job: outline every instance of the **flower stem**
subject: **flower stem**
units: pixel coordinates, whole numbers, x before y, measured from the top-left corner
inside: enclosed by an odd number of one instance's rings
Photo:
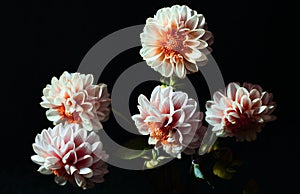
[[[136,128],[136,126],[133,126],[129,119],[126,118],[123,114],[116,110],[117,109],[112,108],[112,112],[114,113],[122,119],[127,122],[130,127]]]

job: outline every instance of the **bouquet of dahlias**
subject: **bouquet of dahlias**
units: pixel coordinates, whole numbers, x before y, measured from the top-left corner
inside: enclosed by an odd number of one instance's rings
[[[144,61],[144,65],[160,77],[159,82],[155,87],[149,89],[151,95],[140,94],[136,105],[138,112],[125,119],[130,120],[134,125],[133,129],[136,133],[147,137],[146,145],[141,149],[137,150],[117,151],[119,150],[108,151],[112,146],[104,135],[105,131],[103,124],[109,119],[112,112],[120,115],[118,111],[110,106],[116,100],[112,98],[105,83],[95,83],[94,75],[77,72],[70,73],[66,71],[58,77],[53,77],[50,84],[45,87],[40,105],[47,110],[45,115],[54,126],[42,130],[40,134],[36,135],[33,149],[36,155],[31,156],[32,161],[39,165],[38,172],[47,175],[53,174],[56,183],[63,186],[68,182],[83,189],[91,188],[96,184],[104,181],[104,177],[108,172],[108,166],[117,164],[115,157],[119,157],[120,161],[133,162],[138,159],[144,161],[140,164],[136,165],[134,170],[143,170],[159,168],[172,160],[181,160],[183,156],[188,156],[192,171],[192,176],[206,181],[210,186],[215,187],[209,177],[215,176],[225,179],[231,179],[242,162],[233,159],[231,148],[221,143],[223,138],[235,138],[236,142],[249,141],[254,141],[267,123],[275,120],[276,116],[272,114],[276,107],[272,94],[264,90],[260,85],[235,81],[230,81],[222,87],[212,92],[212,99],[205,99],[205,111],[200,110],[199,99],[203,100],[201,96],[197,98],[190,94],[183,82],[192,74],[200,74],[205,67],[211,65],[214,39],[213,33],[208,30],[208,25],[203,15],[185,5],[175,5],[159,9],[152,17],[147,18],[139,37],[141,48],[139,53]],[[210,161],[214,158],[214,164],[211,171],[203,169],[205,161]],[[122,167],[122,163],[118,162],[118,167]]]

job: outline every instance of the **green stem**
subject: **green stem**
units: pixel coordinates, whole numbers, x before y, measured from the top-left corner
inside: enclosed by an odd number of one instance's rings
[[[113,107],[112,110],[115,114],[128,123],[129,126],[132,127],[136,128],[136,126],[133,126],[131,122],[121,113],[115,109]]]

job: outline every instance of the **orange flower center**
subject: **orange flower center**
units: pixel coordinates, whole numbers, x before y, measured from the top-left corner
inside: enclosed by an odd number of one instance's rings
[[[166,58],[173,58],[174,61],[178,61],[183,59],[183,57],[180,53],[184,52],[185,47],[184,43],[185,39],[185,35],[182,33],[172,31],[167,33],[166,33],[165,37],[161,44],[162,45],[161,49],[165,55]]]
[[[174,34],[169,34],[171,35],[167,35],[164,45],[165,49],[174,51],[179,52],[183,50],[184,46],[183,41],[184,41],[184,37],[180,35]]]
[[[55,108],[59,111],[59,115],[63,118],[61,119],[65,120],[70,123],[76,123],[80,120],[79,116],[76,120],[76,116],[75,118],[74,113],[70,113],[66,111],[64,104],[61,104],[63,105],[57,107]]]
[[[169,135],[170,132],[174,132],[177,130],[170,126],[162,126],[158,127],[157,124],[158,123],[149,122],[147,124],[151,132],[150,131],[150,136],[158,141],[159,141],[163,144],[166,144],[168,139]]]

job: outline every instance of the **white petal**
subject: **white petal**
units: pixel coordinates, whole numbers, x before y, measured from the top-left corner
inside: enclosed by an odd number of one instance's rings
[[[200,44],[200,41],[196,40],[187,40],[184,42],[186,46],[193,48],[197,48]]]
[[[202,53],[197,49],[190,49],[189,51],[184,53],[184,54],[186,57],[186,59],[190,61],[190,59],[197,59],[201,57]]]
[[[204,48],[208,47],[208,43],[206,41],[199,39],[201,40],[197,40],[199,41],[199,46],[198,44],[197,49],[206,49]]]
[[[185,79],[186,73],[185,67],[183,61],[180,61],[180,62],[176,64],[175,69],[176,74],[179,78],[183,79],[184,77]]]
[[[155,37],[160,37],[161,35],[158,29],[158,26],[156,24],[153,23],[145,25],[144,30],[143,34],[144,33],[150,36]]]
[[[177,126],[179,126],[183,123],[185,119],[185,115],[183,110],[181,109],[177,110],[172,114],[172,116],[175,128]]]
[[[198,66],[202,66],[206,65],[205,61],[209,60],[208,59],[206,55],[203,51],[202,49],[201,54],[201,56],[197,59],[196,59],[198,63],[197,64]],[[204,49],[204,51],[206,50],[208,49]]]
[[[262,95],[261,99],[263,104],[265,105],[272,101],[273,95],[266,92],[263,92]]]
[[[205,119],[209,124],[215,126],[217,124],[223,123],[222,122],[222,117],[214,116],[206,116]]]
[[[74,176],[76,184],[80,187],[85,187],[86,183],[86,181],[84,177],[76,173],[75,172]]]
[[[79,174],[83,175],[87,175],[90,174],[92,176],[88,177],[86,178],[91,178],[92,177],[93,173],[93,171],[89,168],[83,168],[79,170]]]
[[[241,101],[242,96],[247,95],[245,96],[249,96],[249,94],[248,90],[242,87],[241,87],[239,88],[238,88],[236,93],[235,100],[235,102],[236,100],[239,104]]]
[[[222,92],[218,91],[217,91],[215,92],[214,92],[213,96],[213,100],[217,103],[219,104],[221,99],[226,98],[226,97]]]
[[[84,156],[78,160],[78,162],[76,164],[77,168],[82,169],[82,168],[86,168],[92,166],[93,162],[93,157],[89,155],[86,155]],[[101,153],[96,153],[98,154],[97,157],[101,158],[102,154],[102,150],[101,149]]]
[[[258,108],[254,111],[254,114],[261,114],[266,111],[267,111],[267,106],[262,106]]]
[[[197,15],[199,19],[197,28],[204,28],[205,23],[205,19],[203,15],[204,14],[197,14]]]
[[[193,39],[198,39],[202,37],[205,33],[205,30],[203,29],[196,29],[189,31],[189,35],[192,36]]]
[[[57,184],[61,186],[66,185],[68,181],[62,177],[59,177],[57,175],[54,179],[54,180]]]
[[[245,111],[251,108],[252,106],[252,104],[250,98],[248,96],[244,95],[243,97],[242,95],[241,101],[241,105],[243,109],[243,111]]]
[[[42,173],[40,174],[48,175],[52,174],[52,170],[48,169],[44,166],[40,166],[38,170],[38,172]]]
[[[189,7],[184,5],[182,6],[181,7],[181,12],[180,10],[181,15],[180,13],[181,19],[181,20],[186,21],[189,17],[190,19],[191,13],[191,11]]]
[[[149,137],[148,140],[148,144],[151,145],[155,145],[157,143],[157,139],[152,137]]]
[[[145,33],[141,33],[140,36],[141,42],[146,45],[149,46],[157,46],[158,44],[158,40],[154,37],[153,37],[149,34]]]
[[[69,163],[74,164],[76,164],[77,160],[76,152],[73,150],[69,151],[62,159],[62,162],[66,164],[68,163],[69,165]]]
[[[249,94],[251,100],[252,100],[256,99],[260,97],[260,94],[258,90],[256,89],[252,89]]]
[[[263,105],[262,104],[262,103],[260,99],[258,98],[257,98],[253,100],[252,103],[252,107],[250,108],[254,109],[258,108]]]
[[[161,101],[160,100],[160,95],[161,87],[160,86],[156,86],[153,90],[151,94],[150,101],[152,103]]]
[[[186,26],[187,27],[191,29],[192,30],[196,28],[198,26],[199,18],[197,15],[194,15],[188,19],[185,24]]]
[[[46,152],[45,148],[38,144],[34,143],[33,145],[33,149],[35,152],[36,153],[42,157],[47,157],[49,155],[47,151]]]
[[[197,65],[186,60],[185,59],[184,63],[185,68],[190,72],[193,73],[198,71],[198,66]]]
[[[50,109],[46,111],[46,116],[48,119],[48,120],[52,121],[56,121],[60,119],[61,117],[59,111],[52,109]]]
[[[33,155],[32,157],[31,155],[31,160],[36,163],[40,165],[43,165],[45,160],[44,158],[38,155]]]
[[[227,97],[231,98],[233,101],[235,100],[237,89],[240,88],[239,84],[237,83],[232,82],[230,83],[229,83],[227,87],[226,92]]]
[[[161,70],[162,71],[160,71],[163,76],[165,77],[169,77],[173,74],[174,68],[175,67],[171,64],[168,64],[166,63],[162,65]]]
[[[151,58],[157,56],[158,56],[159,52],[158,53],[158,48],[156,47],[144,47],[140,50],[140,54],[141,54],[143,58],[148,59],[146,58]]]
[[[205,33],[201,38],[202,40],[207,41],[213,38],[213,34],[209,31],[205,31]]]
[[[146,122],[161,122],[161,119],[157,117],[153,116],[147,116],[145,120],[143,121]]]
[[[172,112],[172,110],[174,110],[173,104],[171,99],[169,98],[165,98],[163,99],[162,100],[162,101],[159,105],[159,111],[163,114],[168,114]]]
[[[182,92],[175,92],[172,94],[174,94],[172,98],[173,104],[175,110],[178,109],[182,108],[183,107],[187,104],[188,99],[188,95],[186,93]]]
[[[188,105],[184,107],[183,106],[183,110],[185,114],[185,116],[186,118],[184,119],[189,120],[193,116],[196,110],[197,104],[195,105]]]

